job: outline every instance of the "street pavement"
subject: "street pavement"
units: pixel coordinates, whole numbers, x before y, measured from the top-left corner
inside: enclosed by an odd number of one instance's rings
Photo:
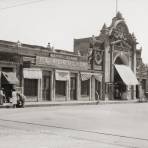
[[[112,148],[148,148],[148,117],[147,119],[148,111],[148,103],[132,103],[130,104],[115,104],[93,105],[64,106],[56,106],[24,108],[15,108],[17,109],[9,108],[0,108],[0,148],[52,148]]]

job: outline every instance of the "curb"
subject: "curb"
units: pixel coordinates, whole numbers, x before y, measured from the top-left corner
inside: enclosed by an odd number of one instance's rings
[[[148,103],[146,102],[140,102],[137,100],[133,100],[135,101],[98,101],[100,102],[94,101],[90,101],[84,102],[86,101],[78,102],[69,102],[71,101],[67,102],[26,102],[26,104],[24,106],[25,108],[28,107],[26,108],[31,107],[41,107],[56,106],[69,106],[84,105],[99,105],[114,104],[124,104],[139,103]],[[12,106],[9,102],[8,104],[0,105],[0,108],[11,108]]]

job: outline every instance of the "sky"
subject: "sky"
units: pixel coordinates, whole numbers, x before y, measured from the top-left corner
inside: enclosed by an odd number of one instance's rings
[[[23,43],[36,45],[47,46],[48,42],[57,49],[61,49],[66,50],[73,51],[73,40],[78,38],[82,38],[89,37],[93,35],[99,35],[101,28],[105,22],[108,27],[111,23],[112,19],[116,13],[116,0],[37,0],[0,0],[0,40],[6,40],[15,42],[19,41]],[[118,0],[118,11],[120,11],[125,19],[127,25],[129,29],[130,33],[134,33],[137,39],[138,44],[137,47],[138,48],[142,47],[142,57],[144,63],[148,63],[148,16],[148,0]],[[18,5],[19,4],[23,4],[25,5]],[[17,5],[19,6],[13,7]]]

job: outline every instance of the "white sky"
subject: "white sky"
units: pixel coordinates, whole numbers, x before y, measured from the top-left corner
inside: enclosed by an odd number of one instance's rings
[[[17,42],[15,41],[19,40],[24,43],[38,45],[46,46],[49,41],[55,48],[61,49],[68,50],[72,51],[73,47],[73,39],[86,37],[94,35],[98,35],[104,23],[106,23],[108,27],[112,20],[115,15],[115,0],[42,0],[40,2],[22,6],[10,8],[10,9],[0,10],[0,40],[7,40]],[[118,9],[122,14],[125,19],[131,33],[134,32],[138,42],[141,43],[137,46],[143,46],[142,57],[144,62],[148,64],[148,16],[148,0],[118,0]],[[0,0],[0,8],[11,6],[15,3],[24,3],[29,2],[34,0]]]

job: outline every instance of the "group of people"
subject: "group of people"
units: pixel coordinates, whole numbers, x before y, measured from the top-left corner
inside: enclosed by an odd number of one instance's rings
[[[127,90],[122,88],[123,89],[115,88],[114,95],[115,99],[119,100],[118,99],[126,100],[127,98]]]
[[[3,105],[3,103],[11,103],[13,107],[13,108],[20,107],[24,107],[25,99],[25,97],[22,93],[18,92],[14,89],[11,90],[11,95],[7,96],[7,94],[5,92],[4,88],[1,88],[0,91],[0,105]]]

